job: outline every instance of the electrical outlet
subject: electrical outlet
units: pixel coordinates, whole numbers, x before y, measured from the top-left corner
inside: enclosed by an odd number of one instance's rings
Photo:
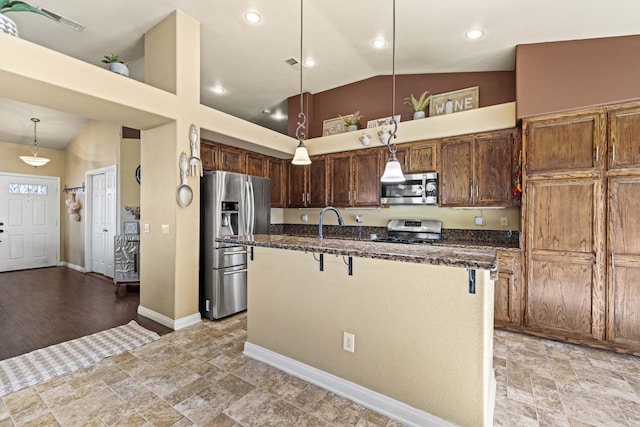
[[[347,332],[343,332],[343,350],[353,353],[355,352],[355,335],[351,333]]]
[[[355,221],[358,223],[362,223],[363,221],[363,216],[361,215],[356,215],[355,217]]]
[[[483,226],[485,225],[484,218],[481,216],[477,216],[474,218],[474,222],[476,226]]]
[[[500,218],[500,225],[504,227],[508,226],[509,222],[508,221],[508,217],[504,216],[503,216],[501,217]]]
[[[308,216],[307,214],[303,214],[302,216],[301,214],[301,219],[303,222],[307,222],[308,220]]]
[[[162,224],[161,227],[161,233],[165,235],[169,235],[170,233],[170,226],[167,224]]]

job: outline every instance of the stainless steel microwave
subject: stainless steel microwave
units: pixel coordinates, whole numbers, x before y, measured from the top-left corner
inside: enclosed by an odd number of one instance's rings
[[[413,205],[417,204],[426,205],[437,205],[438,197],[438,177],[437,173],[424,173],[422,174],[411,174],[405,175],[405,182],[393,182],[395,183],[385,182],[381,182],[381,204],[392,205]]]

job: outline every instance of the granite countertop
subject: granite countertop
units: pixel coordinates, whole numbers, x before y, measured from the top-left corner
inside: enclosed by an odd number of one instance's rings
[[[315,237],[307,237],[283,235],[255,235],[250,237],[238,237],[216,238],[218,242],[310,252],[408,262],[487,270],[495,271],[497,267],[497,260],[498,248],[461,246],[441,244],[433,245],[416,245],[375,242],[368,240],[354,240],[329,238],[321,240]]]
[[[460,240],[460,241],[445,241],[434,243],[433,244],[437,246],[446,246],[467,248],[480,249],[493,249],[502,251],[506,250],[511,251],[521,251],[518,245],[505,242],[464,241]]]

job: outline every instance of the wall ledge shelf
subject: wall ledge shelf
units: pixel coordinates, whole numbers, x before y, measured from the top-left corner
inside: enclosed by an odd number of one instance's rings
[[[516,102],[510,102],[456,113],[403,122],[399,123],[398,128],[396,143],[400,144],[424,140],[512,128],[516,126]],[[372,140],[371,145],[365,148],[376,148],[382,146],[377,133],[382,127],[360,129],[357,131],[310,139],[305,142],[311,156],[344,151],[356,150],[364,148],[358,138],[364,133],[368,133]]]

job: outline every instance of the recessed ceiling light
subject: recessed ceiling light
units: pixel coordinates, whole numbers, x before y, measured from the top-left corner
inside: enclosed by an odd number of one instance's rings
[[[465,33],[465,36],[470,39],[477,39],[483,36],[484,34],[484,32],[480,29],[471,29]]]
[[[376,48],[381,48],[385,47],[387,43],[386,42],[384,39],[375,39],[370,43]]]
[[[213,92],[217,94],[221,94],[225,93],[225,89],[221,86],[217,85],[219,86],[214,86],[212,89]]]
[[[281,120],[285,118],[287,118],[279,111],[273,115],[273,118],[277,120]]]
[[[261,17],[257,12],[253,11],[250,11],[245,13],[245,18],[248,22],[253,23],[258,23],[261,21]]]
[[[304,66],[309,68],[314,67],[317,65],[317,61],[313,58],[310,57],[304,60]]]

